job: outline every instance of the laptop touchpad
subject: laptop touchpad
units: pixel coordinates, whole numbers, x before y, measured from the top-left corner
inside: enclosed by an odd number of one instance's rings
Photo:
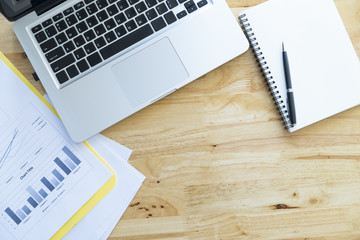
[[[172,91],[176,84],[186,79],[189,75],[174,48],[168,38],[164,38],[137,53],[112,66],[112,70],[124,93],[129,100],[132,106],[134,107],[163,93],[164,94],[168,91]]]

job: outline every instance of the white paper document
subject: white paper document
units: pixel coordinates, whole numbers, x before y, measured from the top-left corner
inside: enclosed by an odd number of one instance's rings
[[[96,144],[101,142],[101,143],[105,145],[107,149],[117,156],[128,161],[132,152],[130,149],[112,140],[111,139],[100,134],[97,134],[96,137],[90,138],[88,141],[90,145]]]
[[[113,230],[130,203],[135,196],[142,184],[146,176],[144,176],[129,164],[127,162],[132,152],[131,150],[120,144],[100,134],[98,134],[87,140],[87,141],[91,146],[111,167],[115,171],[117,178],[117,183],[110,193],[106,196],[64,237],[64,240],[74,240],[81,239],[94,240],[107,239]],[[46,93],[44,96],[49,102],[51,105],[51,101]]]
[[[34,95],[22,81],[0,60],[1,83],[0,94],[0,224],[0,233],[1,239],[13,240],[18,239],[49,239],[111,178],[113,174],[84,144],[77,144],[73,143],[62,126],[61,122],[36,95]]]
[[[116,147],[109,145],[113,148],[109,148],[107,138],[99,134],[87,141],[93,148],[111,167],[115,172],[117,176],[117,182],[114,188],[64,237],[64,240],[70,240],[85,239],[90,240],[107,239],[110,234],[125,211],[144,181],[145,177],[133,167],[127,163],[123,157],[127,156],[124,151],[120,150],[124,147]]]

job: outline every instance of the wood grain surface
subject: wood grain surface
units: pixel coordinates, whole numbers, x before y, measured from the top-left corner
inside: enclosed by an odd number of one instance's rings
[[[109,239],[174,239],[305,239],[309,240],[338,239],[360,240],[360,107],[354,108],[291,134],[285,130],[252,54],[250,50],[242,55],[200,78],[187,86],[104,131],[104,135],[134,150],[129,162],[147,177],[142,187],[112,233]],[[33,81],[31,74],[33,70],[12,30],[12,25],[0,16],[0,49],[43,94],[41,83]],[[360,0],[335,0],[336,4],[356,50],[360,55]],[[227,0],[235,16],[248,7],[257,5],[264,0]]]

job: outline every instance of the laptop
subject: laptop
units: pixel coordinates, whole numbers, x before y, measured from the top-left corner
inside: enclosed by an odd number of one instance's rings
[[[11,21],[15,21],[13,28],[27,55],[72,139],[76,142],[81,142],[145,107],[166,96],[192,81],[244,52],[248,49],[248,42],[235,18],[224,0],[0,0],[0,10],[5,17]]]

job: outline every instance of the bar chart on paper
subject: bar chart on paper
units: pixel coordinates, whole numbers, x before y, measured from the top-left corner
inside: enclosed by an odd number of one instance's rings
[[[76,222],[80,219],[80,215],[93,207],[91,199],[95,196],[101,199],[114,185],[115,177],[111,169],[104,164],[87,144],[73,142],[59,118],[37,97],[23,78],[6,60],[0,52],[0,69],[2,86],[0,90],[0,240],[46,240],[53,237],[60,238]]]
[[[43,176],[39,176],[39,183],[35,185],[38,187],[36,188],[30,185],[26,187],[25,195],[25,199],[20,199],[20,204],[17,209],[13,209],[9,207],[5,208],[5,213],[12,219],[14,223],[18,225],[30,215],[33,209],[37,208],[42,202],[44,202],[51,192],[54,190],[65,180],[66,176],[73,172],[76,168],[82,162],[71,152],[67,146],[63,146],[62,150],[66,155],[64,162],[57,157],[54,159],[55,167],[51,165],[52,166],[48,169],[47,177]],[[22,206],[22,201],[24,203]]]
[[[50,211],[67,193],[73,186],[77,184],[90,168],[91,166],[87,161],[83,160],[69,144],[62,138],[58,137],[58,132],[54,130],[50,124],[38,113],[34,107],[30,105],[6,126],[0,134],[6,136],[0,144],[0,191],[2,194],[0,205],[0,219],[3,224],[9,231],[13,232],[16,239],[20,239]]]

